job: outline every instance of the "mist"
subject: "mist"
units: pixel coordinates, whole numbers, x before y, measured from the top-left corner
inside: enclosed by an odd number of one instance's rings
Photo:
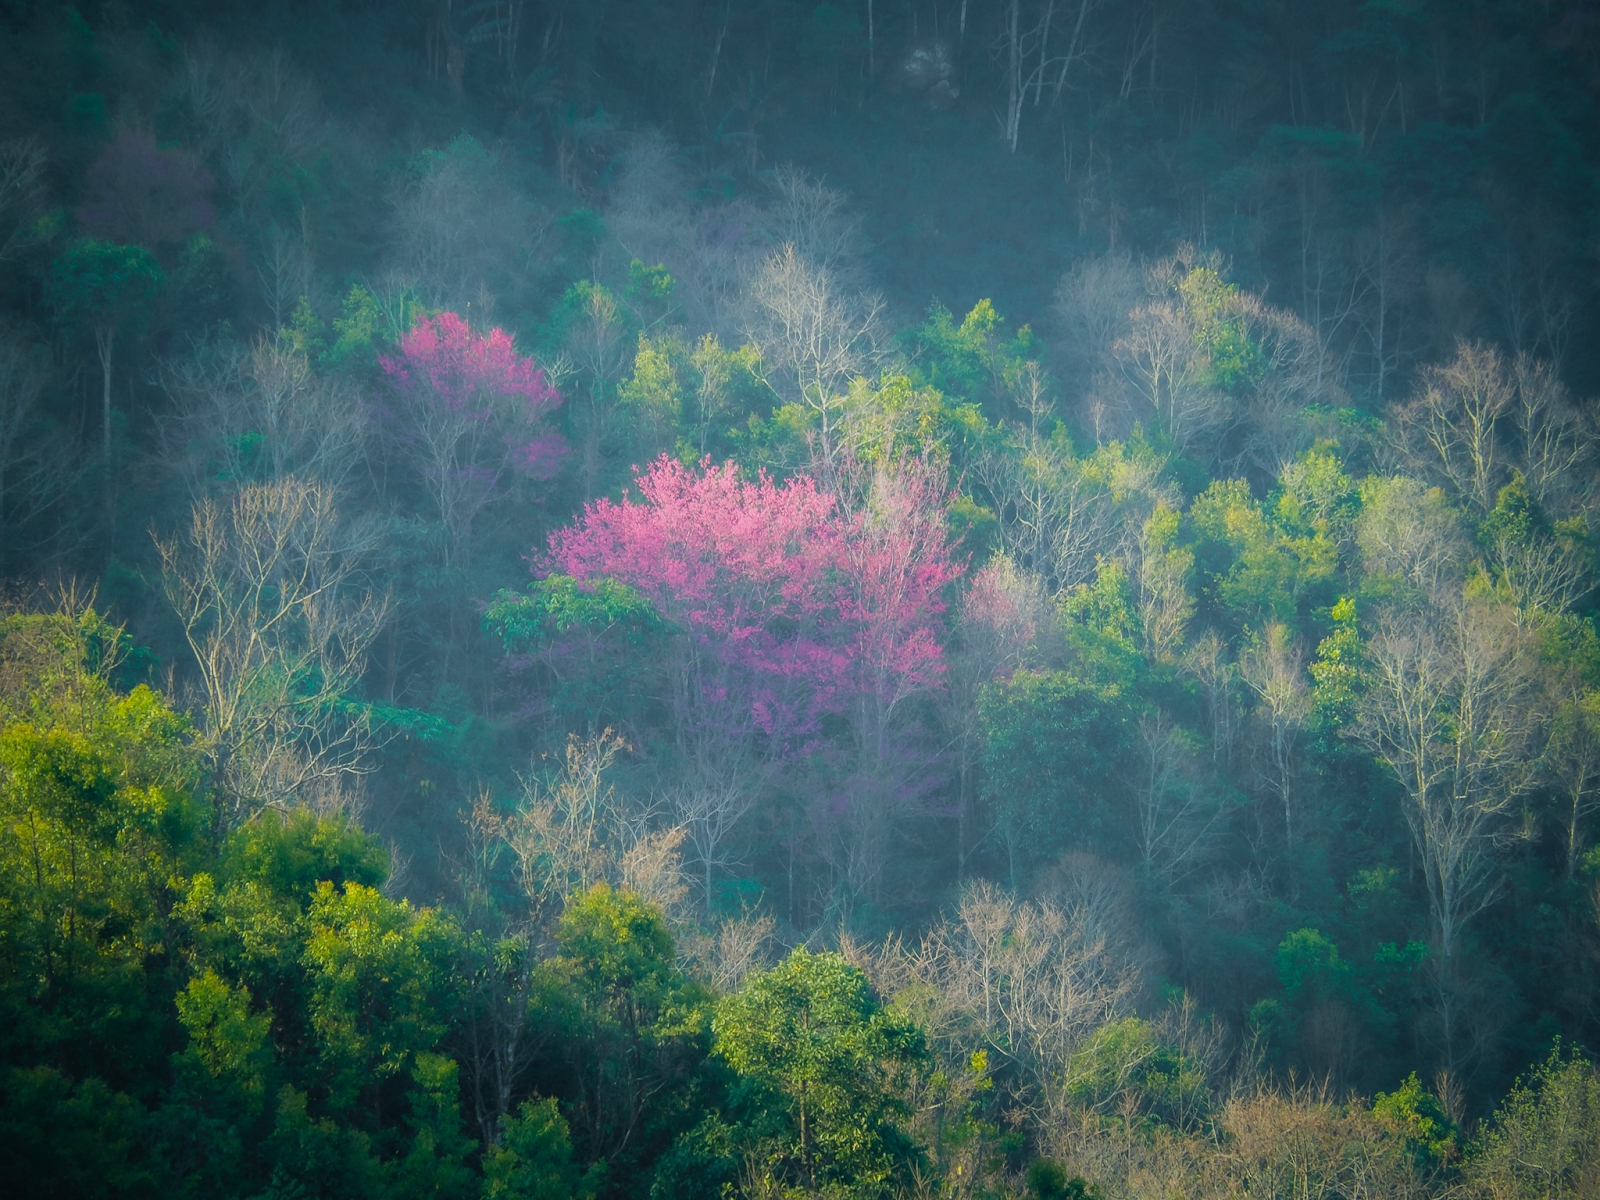
[[[1600,224],[1600,15],[1582,2],[1047,0],[417,0],[270,4],[16,0],[0,9],[0,1136],[18,1196],[607,1200],[611,1199],[1600,1196],[1600,437],[1595,240]]]

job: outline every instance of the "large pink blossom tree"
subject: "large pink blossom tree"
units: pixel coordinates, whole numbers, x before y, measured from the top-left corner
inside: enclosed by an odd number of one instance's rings
[[[849,794],[872,793],[876,814],[889,792],[896,715],[911,696],[941,687],[944,665],[940,636],[945,589],[961,572],[947,535],[940,471],[918,461],[870,474],[858,505],[848,510],[804,475],[780,483],[763,474],[743,479],[735,466],[703,462],[694,469],[665,457],[637,475],[637,495],[592,503],[576,524],[551,536],[547,567],[588,584],[610,577],[634,587],[684,632],[678,643],[682,659],[671,672],[678,744],[691,770],[722,787],[732,772],[749,776],[810,749],[838,764],[843,784],[835,803],[859,809]]]
[[[533,359],[517,352],[512,337],[500,328],[477,334],[458,314],[447,312],[417,320],[399,342],[396,354],[379,359],[390,384],[394,440],[402,456],[411,463],[434,505],[444,532],[443,560],[446,567],[461,566],[470,547],[473,522],[513,476],[544,480],[556,473],[567,447],[546,420],[562,400]]]
[[[832,500],[805,477],[779,484],[763,474],[751,482],[740,478],[736,467],[707,464],[692,470],[665,456],[637,476],[638,496],[592,503],[578,523],[551,536],[551,567],[584,583],[611,577],[636,588],[684,632],[689,661],[679,712],[682,736],[725,738],[736,731],[762,734],[776,753],[781,743],[812,733],[823,714],[839,709],[850,669],[840,631],[843,596],[837,579],[841,533]]]

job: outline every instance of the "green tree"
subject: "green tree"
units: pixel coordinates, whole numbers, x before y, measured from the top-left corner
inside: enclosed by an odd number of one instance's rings
[[[1404,1137],[1419,1166],[1438,1167],[1449,1163],[1457,1157],[1459,1132],[1438,1098],[1426,1091],[1413,1071],[1393,1093],[1380,1093],[1375,1097],[1372,1112],[1376,1118]]]
[[[1472,1150],[1465,1173],[1487,1195],[1499,1200],[1573,1200],[1600,1194],[1600,1070],[1577,1054],[1563,1055],[1558,1046],[1546,1061],[1517,1083]]]
[[[916,1026],[880,1006],[863,974],[835,953],[812,954],[799,947],[781,964],[752,978],[741,991],[723,1001],[714,1020],[715,1052],[739,1074],[765,1170],[791,1186],[845,1195],[881,1196],[904,1181],[919,1152],[906,1133],[905,1074],[927,1058],[923,1035]]]
[[[1030,1164],[1027,1174],[1027,1192],[1031,1200],[1100,1200],[1102,1193],[1080,1176],[1068,1177],[1064,1169],[1054,1162],[1040,1158]]]
[[[554,985],[570,1007],[564,1014],[565,1038],[577,1086],[572,1111],[586,1158],[607,1160],[607,1193],[626,1192],[636,1176],[699,1116],[693,1109],[695,1075],[709,1048],[709,995],[678,969],[673,940],[659,911],[634,894],[600,883],[570,902],[555,931],[559,954],[549,967]]]
[[[983,740],[984,797],[994,813],[998,836],[1006,852],[1012,885],[1017,885],[1030,864],[1060,852],[1066,832],[1079,839],[1102,840],[1110,834],[1108,783],[1127,738],[1128,713],[1119,688],[1096,688],[1067,672],[1018,670],[1009,680],[988,685],[979,696],[979,714]]]
[[[484,1200],[584,1200],[593,1196],[602,1171],[598,1165],[585,1171],[575,1164],[569,1130],[553,1099],[525,1100],[516,1113],[501,1117],[500,1140],[483,1155]]]

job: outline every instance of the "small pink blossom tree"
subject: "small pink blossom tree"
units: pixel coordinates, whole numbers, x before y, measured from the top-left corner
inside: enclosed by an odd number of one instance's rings
[[[564,441],[545,420],[562,399],[533,360],[516,352],[512,337],[498,327],[479,335],[458,314],[447,312],[419,319],[400,340],[397,354],[379,359],[388,378],[396,420],[395,441],[426,487],[445,533],[443,556],[445,567],[465,565],[474,519],[501,493],[507,478],[518,475],[538,481],[552,477],[567,449]]]

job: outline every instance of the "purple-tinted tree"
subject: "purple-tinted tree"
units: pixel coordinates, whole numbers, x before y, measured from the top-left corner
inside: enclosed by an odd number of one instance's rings
[[[501,494],[508,479],[519,476],[543,481],[555,474],[566,451],[565,441],[545,421],[562,400],[533,359],[518,353],[510,336],[497,327],[484,334],[474,333],[459,315],[448,312],[419,319],[399,341],[397,354],[379,360],[390,382],[392,437],[426,489],[444,533],[442,556],[446,569],[466,565],[475,518]]]
[[[85,178],[85,200],[78,213],[80,224],[89,235],[107,241],[137,244],[152,248],[181,244],[212,224],[215,213],[209,197],[215,184],[198,157],[182,149],[158,147],[149,132],[128,129],[119,135],[89,169]]]

